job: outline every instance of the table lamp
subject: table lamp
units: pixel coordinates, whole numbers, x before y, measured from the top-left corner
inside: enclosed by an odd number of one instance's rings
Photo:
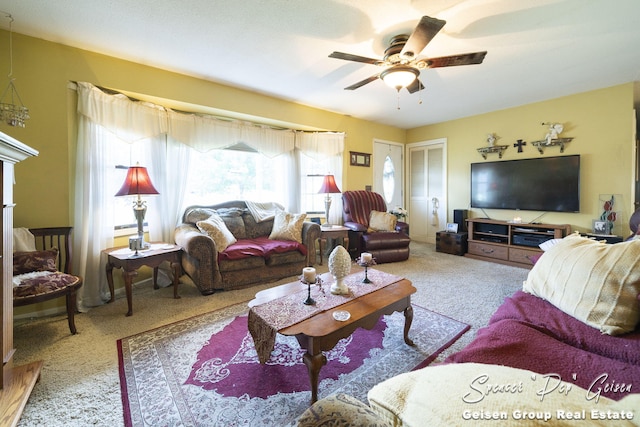
[[[318,193],[321,194],[325,194],[325,208],[326,222],[322,227],[331,227],[329,220],[329,213],[332,201],[330,194],[335,193],[342,193],[337,186],[335,180],[334,175],[325,175],[322,185]]]
[[[145,217],[147,207],[145,202],[141,199],[140,195],[155,195],[160,194],[153,185],[148,174],[147,169],[136,164],[136,166],[132,166],[128,168],[127,175],[121,189],[117,192],[115,196],[129,196],[136,195],[137,197],[133,204],[134,215],[137,221],[137,243],[135,246],[136,254],[138,250],[147,249],[150,245],[144,242],[143,222]]]

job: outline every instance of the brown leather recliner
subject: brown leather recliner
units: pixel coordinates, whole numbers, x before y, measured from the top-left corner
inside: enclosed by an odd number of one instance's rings
[[[343,202],[343,214],[344,226],[349,228],[349,252],[352,258],[358,258],[362,252],[370,252],[377,263],[385,263],[408,260],[409,255],[409,246],[410,242],[409,231],[409,225],[404,222],[398,221],[394,231],[384,231],[368,232],[371,210],[383,212],[387,211],[386,203],[380,194],[368,191],[358,190],[356,191],[346,191],[342,194]]]

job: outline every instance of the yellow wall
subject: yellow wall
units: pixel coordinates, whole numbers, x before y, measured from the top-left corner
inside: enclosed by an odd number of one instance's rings
[[[14,222],[16,226],[38,227],[71,224],[75,153],[73,117],[75,108],[74,91],[68,89],[68,81],[86,81],[97,85],[211,108],[216,110],[242,114],[301,127],[346,132],[345,152],[352,151],[371,153],[373,139],[401,142],[415,142],[444,137],[448,140],[449,221],[452,208],[467,208],[469,201],[469,163],[483,161],[475,149],[485,145],[486,133],[496,132],[501,138],[498,143],[512,145],[518,138],[527,141],[539,139],[546,133],[541,121],[565,122],[565,135],[574,137],[564,154],[582,154],[582,212],[578,214],[546,214],[541,221],[570,224],[579,229],[590,230],[592,219],[599,216],[598,195],[606,193],[622,194],[627,219],[631,211],[633,175],[633,86],[629,84],[419,128],[408,131],[305,106],[187,76],[117,59],[13,33],[13,77],[22,101],[30,110],[31,118],[24,129],[0,123],[0,130],[38,150],[41,154],[16,165],[16,173]],[[342,190],[362,189],[372,183],[372,168],[351,167],[345,155]],[[512,146],[505,152],[504,159],[539,157],[533,146],[528,145],[520,155]],[[0,58],[8,58],[8,33],[0,29]],[[509,219],[515,216],[507,211],[489,212],[494,218]],[[560,154],[557,148],[545,152],[545,156]],[[524,220],[534,219],[529,214],[520,213]],[[0,62],[0,76],[4,76],[2,69],[7,62]]]
[[[36,158],[31,158],[16,167],[15,197],[17,205],[15,211],[15,225],[34,227],[71,224],[71,192],[73,188],[75,152],[72,121],[74,108],[73,93],[67,86],[68,81],[86,81],[96,85],[228,111],[296,125],[303,127],[346,132],[346,151],[370,152],[373,138],[404,142],[406,134],[404,130],[309,107],[179,74],[170,72],[13,33],[13,74],[18,93],[32,115],[25,128],[15,128],[0,122],[0,130],[38,150],[41,154]],[[359,189],[372,182],[372,169],[351,167],[345,157],[344,178],[340,189]],[[0,42],[0,58],[8,58],[8,43]],[[7,31],[0,31],[0,41],[9,39]]]
[[[630,233],[627,225],[628,219],[633,210],[634,155],[633,96],[633,82],[613,87],[522,106],[409,130],[407,134],[407,142],[411,143],[440,138],[447,138],[449,222],[454,208],[468,209],[470,197],[470,163],[485,161],[475,149],[486,145],[487,134],[496,133],[500,138],[495,144],[510,146],[504,153],[502,160],[509,160],[561,155],[559,147],[545,148],[542,156],[529,142],[543,139],[547,129],[541,122],[559,122],[565,125],[561,136],[575,138],[565,147],[564,155],[581,154],[581,213],[548,213],[540,218],[540,222],[571,224],[573,229],[591,232],[592,220],[600,216],[602,207],[598,202],[600,194],[621,194],[622,198],[616,208],[622,210],[622,218],[618,219],[615,231],[622,235]],[[543,212],[485,210],[492,219],[509,220],[518,215],[524,221],[531,221]],[[512,146],[519,138],[527,142],[521,154]],[[485,217],[482,211],[475,209],[471,211],[471,217]],[[497,154],[489,154],[486,161],[499,160]]]

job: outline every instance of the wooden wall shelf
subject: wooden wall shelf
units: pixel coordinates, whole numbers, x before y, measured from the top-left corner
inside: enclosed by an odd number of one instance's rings
[[[508,147],[508,145],[493,145],[495,146],[483,147],[477,149],[477,150],[482,156],[485,160],[487,159],[487,155],[490,154],[497,153],[499,158],[502,158],[503,153]]]

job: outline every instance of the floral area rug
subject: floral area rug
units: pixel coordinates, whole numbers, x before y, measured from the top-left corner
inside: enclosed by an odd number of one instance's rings
[[[247,304],[238,304],[122,339],[117,341],[122,399],[126,426],[282,426],[292,423],[310,405],[311,393],[307,369],[302,360],[304,352],[294,337],[277,336],[275,348],[266,364],[261,365],[247,329]],[[383,316],[372,330],[358,329],[351,336],[340,341],[333,350],[325,353],[328,362],[320,371],[318,392],[320,398],[339,392],[349,394],[365,402],[368,390],[381,381],[419,366],[425,366],[469,329],[468,325],[414,305],[414,317],[409,336],[415,343],[414,348],[406,345],[403,339],[404,315],[400,313]]]

